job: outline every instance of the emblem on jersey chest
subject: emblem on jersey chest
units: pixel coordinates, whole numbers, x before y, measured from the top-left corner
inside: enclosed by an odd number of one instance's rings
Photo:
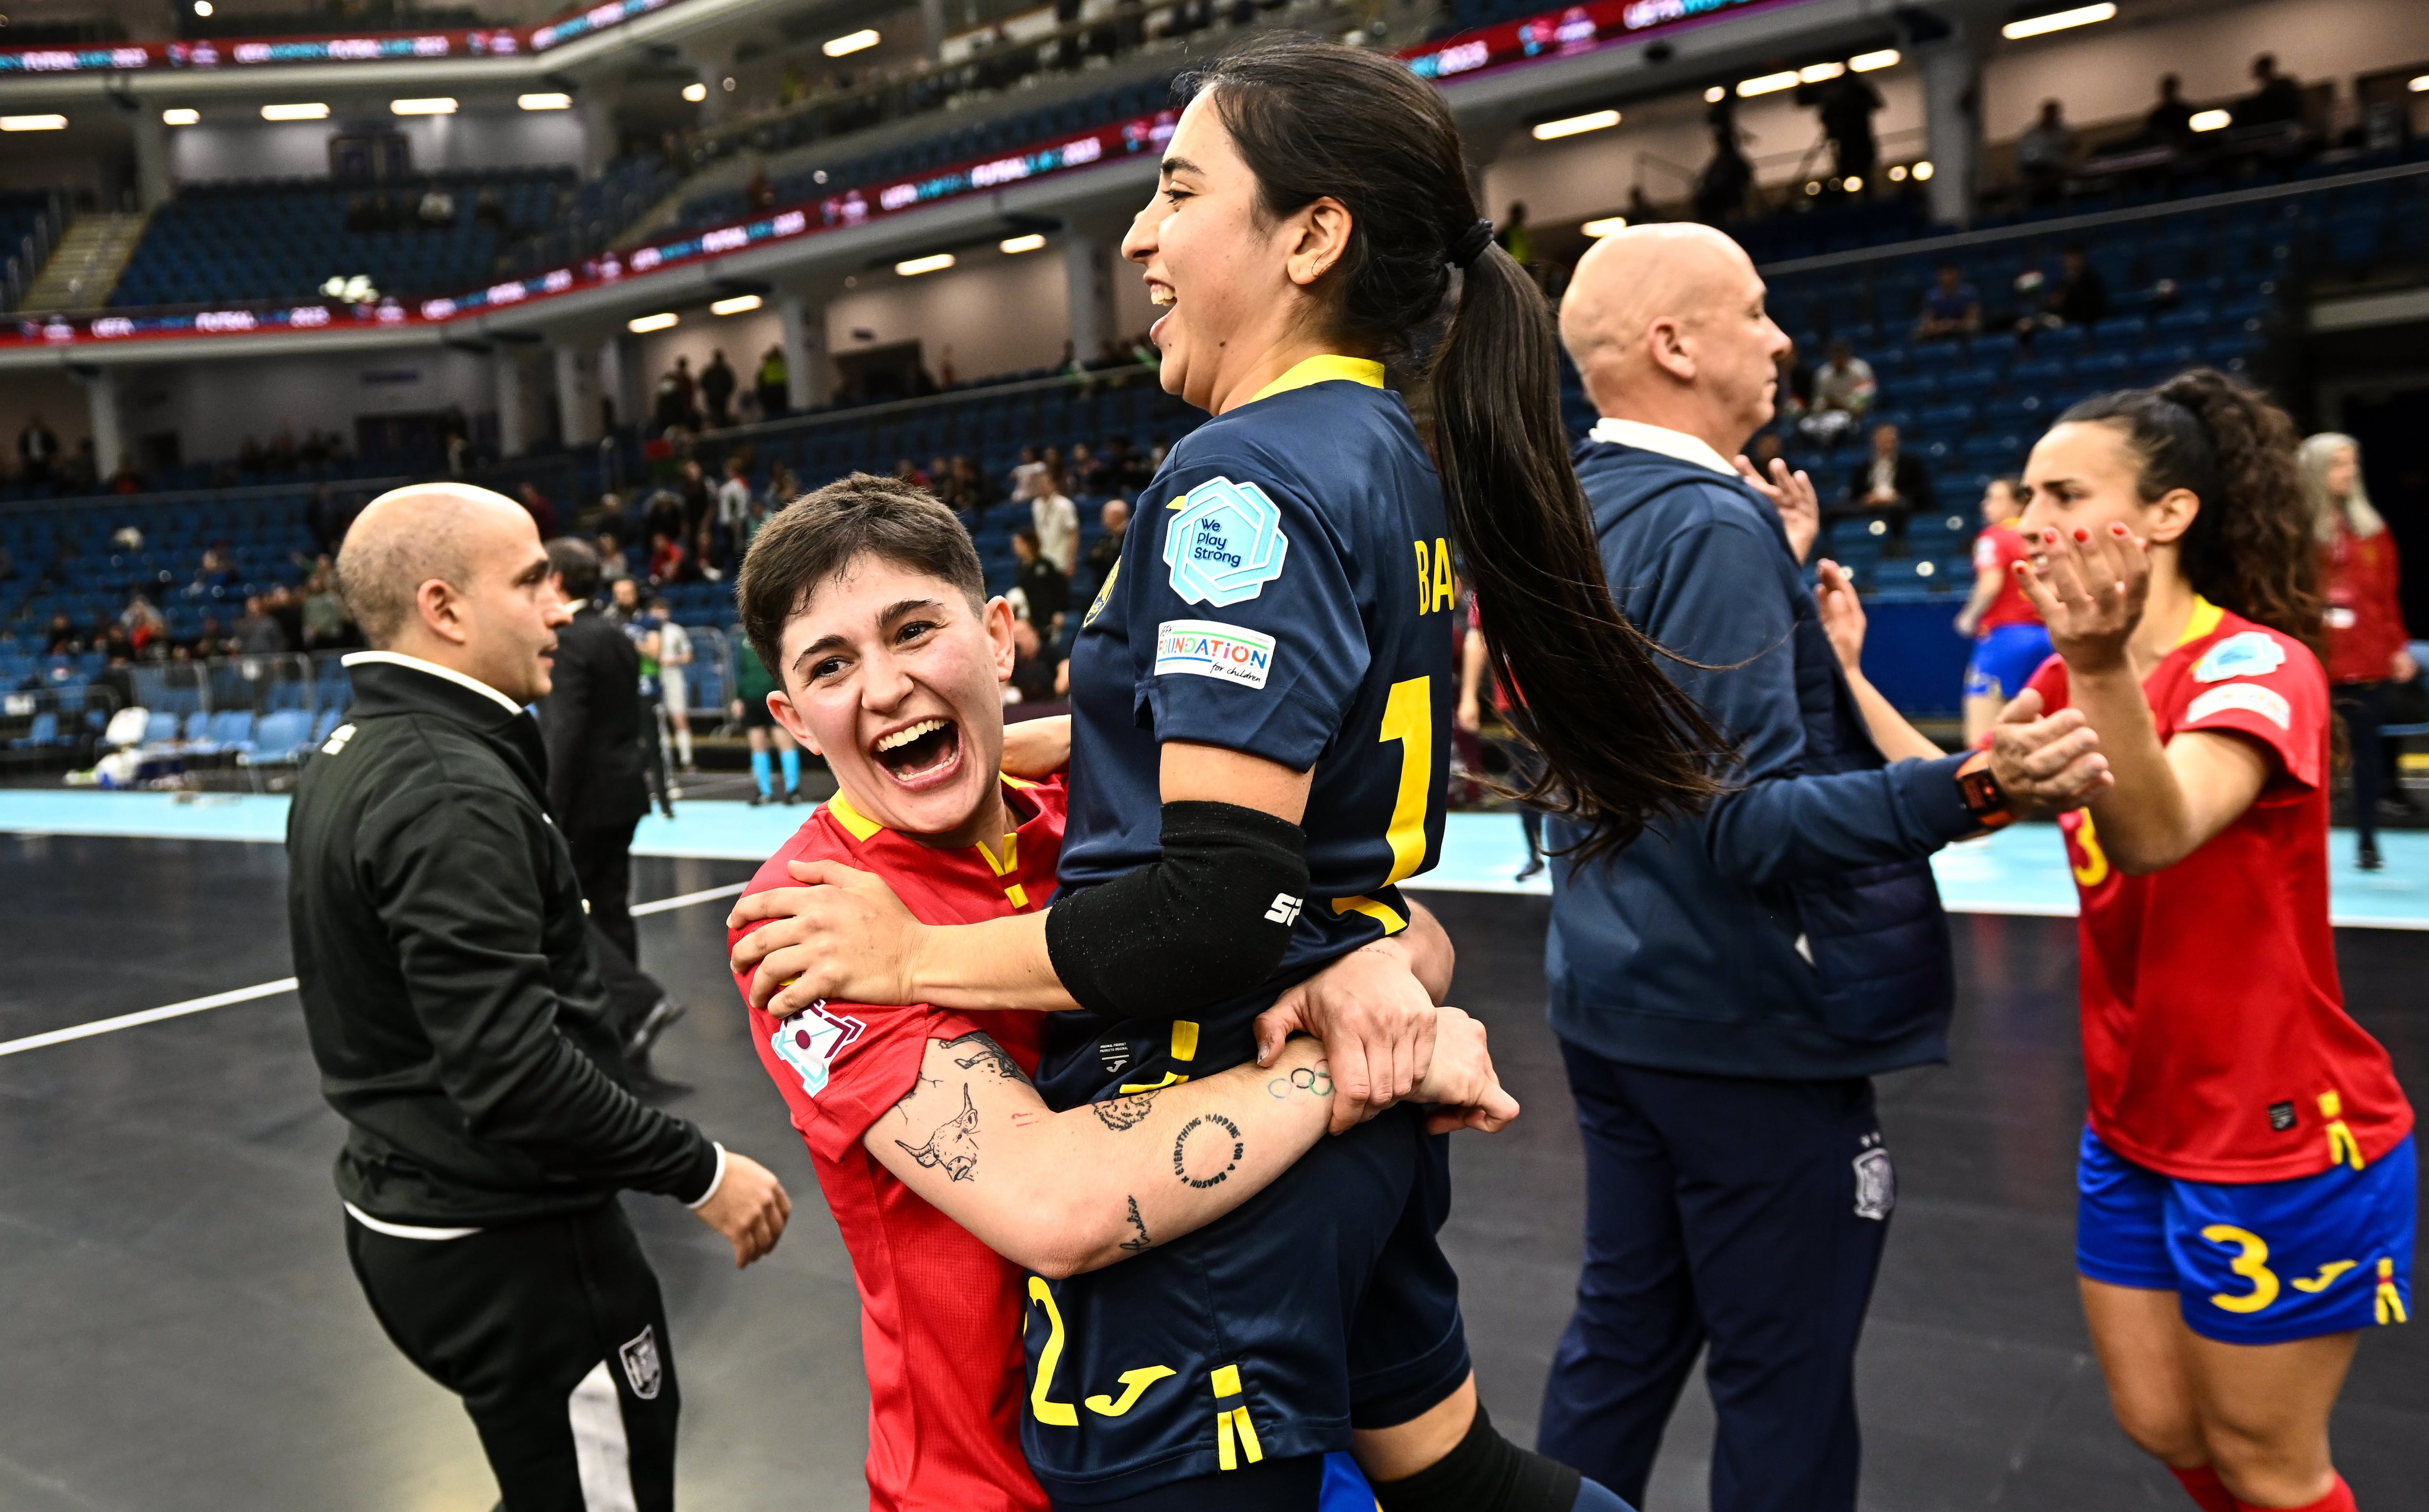
[[[1200,485],[1168,505],[1176,513],[1167,529],[1163,551],[1173,589],[1184,601],[1224,607],[1254,599],[1283,571],[1288,547],[1277,506],[1256,484],[1237,484],[1220,476]]]
[[[803,1012],[779,1023],[769,1041],[776,1055],[800,1075],[804,1092],[815,1098],[828,1084],[833,1062],[841,1050],[856,1041],[865,1030],[863,1021],[828,1014],[823,998]]]
[[[2287,660],[2283,647],[2272,637],[2260,632],[2242,632],[2229,636],[2213,645],[2197,662],[2190,674],[2195,681],[2207,683],[2237,677],[2260,676],[2273,671]]]

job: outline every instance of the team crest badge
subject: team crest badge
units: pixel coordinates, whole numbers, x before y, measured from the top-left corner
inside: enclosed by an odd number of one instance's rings
[[[653,1325],[646,1325],[640,1334],[620,1347],[620,1358],[627,1379],[635,1395],[643,1400],[653,1400],[658,1395],[662,1383],[662,1365]]]
[[[1289,544],[1281,528],[1279,508],[1256,484],[1236,484],[1219,476],[1198,485],[1168,506],[1177,511],[1165,536],[1164,553],[1173,589],[1184,601],[1224,607],[1253,599],[1282,572]]]
[[[2198,661],[2190,673],[2195,682],[2214,682],[2236,677],[2259,676],[2272,672],[2284,664],[2286,657],[2283,647],[2272,637],[2257,631],[2239,633],[2216,643]]]
[[[1885,1222],[1893,1209],[1895,1199],[1895,1176],[1890,1154],[1879,1142],[1880,1135],[1867,1136],[1869,1146],[1854,1159],[1855,1194],[1854,1213],[1859,1218]]]
[[[805,1093],[816,1097],[827,1086],[833,1062],[841,1050],[856,1041],[866,1029],[862,1021],[828,1014],[823,998],[801,1013],[781,1022],[771,1036],[771,1045],[777,1056],[799,1074]]]

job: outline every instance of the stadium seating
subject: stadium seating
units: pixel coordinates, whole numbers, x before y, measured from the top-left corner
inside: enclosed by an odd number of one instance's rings
[[[408,298],[456,292],[487,283],[511,229],[547,226],[558,218],[558,201],[574,184],[570,169],[436,173],[388,186],[339,183],[325,179],[191,186],[156,212],[107,301],[113,306],[150,306],[311,297],[330,279],[366,277],[377,293]],[[415,213],[425,188],[437,187],[454,199],[453,223],[442,227],[421,224]],[[347,229],[371,215],[396,229]]]

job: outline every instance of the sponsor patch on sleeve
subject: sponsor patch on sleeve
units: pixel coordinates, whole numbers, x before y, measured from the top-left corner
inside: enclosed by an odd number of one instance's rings
[[[2232,710],[2248,711],[2268,719],[2281,729],[2290,731],[2290,708],[2287,699],[2274,689],[2252,682],[2233,682],[2215,687],[2196,697],[2187,708],[2183,725],[2188,728],[2204,719]]]
[[[838,1054],[860,1037],[866,1027],[861,1020],[830,1014],[822,998],[803,1012],[780,1022],[770,1039],[775,1053],[800,1076],[804,1093],[815,1099],[829,1083],[832,1067]]]
[[[1191,675],[1210,677],[1261,690],[1266,685],[1277,644],[1275,637],[1237,626],[1214,621],[1178,620],[1163,622],[1159,627],[1153,675]]]
[[[2279,667],[2287,660],[2284,649],[2274,638],[2262,632],[2247,631],[2225,637],[2209,648],[2192,668],[2191,677],[2201,682],[2219,682],[2230,678],[2266,675]]]
[[[1199,485],[1168,506],[1177,512],[1169,525],[1163,549],[1172,588],[1186,602],[1221,608],[1254,599],[1283,571],[1288,547],[1276,504],[1255,483],[1238,484],[1220,476]]]

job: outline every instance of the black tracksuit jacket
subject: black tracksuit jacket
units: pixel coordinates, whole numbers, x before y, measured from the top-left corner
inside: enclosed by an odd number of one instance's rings
[[[355,698],[344,721],[305,768],[288,823],[289,925],[304,1011],[325,1097],[351,1127],[335,1174],[343,1198],[378,1220],[432,1226],[483,1226],[590,1209],[625,1187],[697,1202],[717,1179],[717,1149],[696,1126],[638,1103],[621,1085],[624,1069],[605,991],[588,954],[587,922],[568,846],[546,810],[546,753],[535,720],[478,690],[410,666],[367,660],[351,666]]]

